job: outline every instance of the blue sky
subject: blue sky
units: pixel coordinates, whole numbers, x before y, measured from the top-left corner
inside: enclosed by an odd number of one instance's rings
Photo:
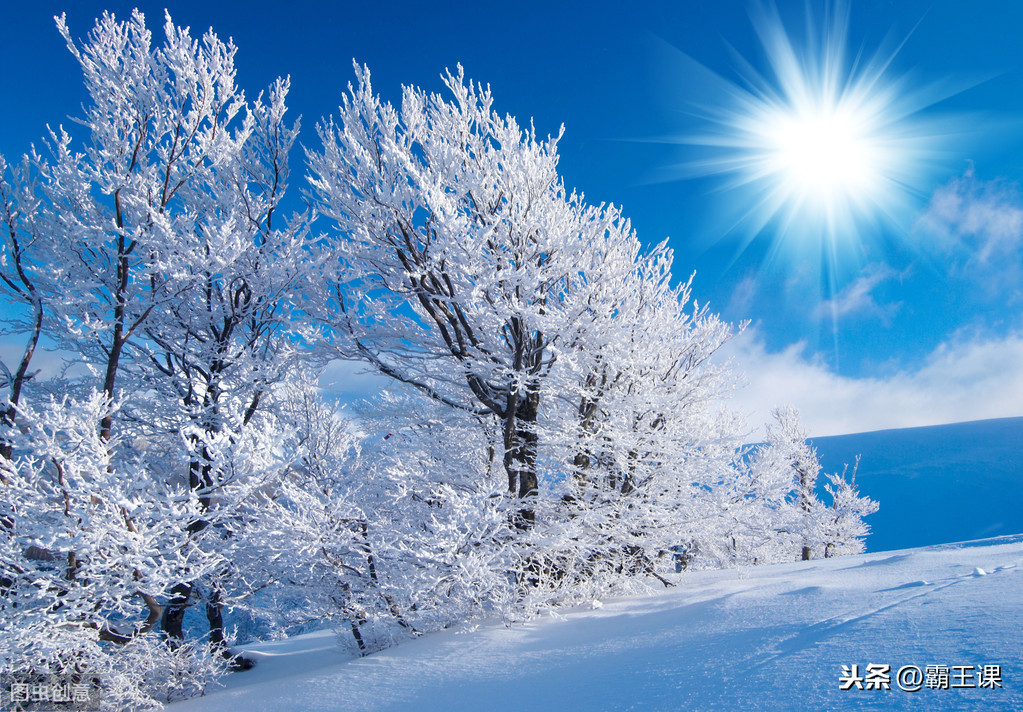
[[[333,112],[351,75],[352,58],[370,65],[376,90],[395,101],[404,82],[438,90],[440,72],[461,62],[470,77],[492,85],[497,110],[534,122],[540,134],[567,130],[559,149],[565,183],[584,192],[590,201],[622,203],[641,239],[650,244],[670,236],[679,279],[695,271],[694,295],[731,321],[751,320],[750,327],[727,348],[749,383],[734,399],[757,420],[775,403],[799,407],[812,434],[818,435],[1023,414],[1023,192],[1023,58],[1018,43],[1023,3],[987,0],[860,0],[849,10],[847,57],[890,59],[877,87],[893,87],[896,100],[920,97],[892,140],[876,148],[898,164],[907,188],[885,184],[881,192],[902,197],[890,218],[879,219],[870,206],[823,250],[818,230],[769,221],[763,228],[737,218],[750,210],[758,195],[729,185],[732,175],[701,175],[692,167],[715,150],[688,144],[709,127],[692,109],[729,114],[728,95],[755,73],[777,90],[768,52],[758,36],[757,4],[735,0],[686,0],[658,3],[371,3],[232,2],[100,3],[6,3],[0,9],[0,45],[6,70],[0,78],[0,153],[15,159],[44,134],[46,124],[67,123],[83,99],[80,77],[53,24],[52,15],[66,11],[73,36],[84,37],[103,8],[125,17],[138,4],[158,34],[165,5],[176,22],[198,33],[209,27],[238,44],[239,83],[252,96],[279,74],[292,75],[291,111],[303,115],[303,141],[315,146],[314,121]],[[779,2],[780,23],[802,61],[826,25],[824,2]],[[897,144],[930,136],[921,160],[904,160]]]

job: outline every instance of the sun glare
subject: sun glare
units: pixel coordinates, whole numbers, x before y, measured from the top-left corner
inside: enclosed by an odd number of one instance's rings
[[[691,74],[698,71],[704,80],[685,101],[700,127],[675,141],[698,148],[699,158],[678,165],[679,176],[719,176],[726,204],[733,213],[728,226],[746,233],[746,244],[759,234],[771,234],[777,248],[804,253],[813,244],[832,257],[845,248],[854,253],[870,233],[878,233],[879,226],[904,230],[900,225],[937,158],[940,138],[956,131],[949,121],[923,117],[922,110],[956,92],[940,85],[915,85],[908,76],[891,74],[898,47],[870,55],[861,50],[850,59],[847,47],[849,13],[847,7],[835,2],[821,21],[806,18],[811,29],[804,44],[794,43],[774,6],[761,6],[751,17],[763,51],[762,70],[743,57],[737,57],[737,81],[725,79],[683,55]]]
[[[813,111],[796,114],[784,113],[765,123],[765,142],[768,154],[773,156],[774,169],[782,178],[788,192],[802,200],[811,200],[824,204],[870,190],[880,177],[873,172],[878,164],[872,160],[872,154],[877,152],[869,137],[856,127],[863,125],[854,117],[830,107],[820,107]]]

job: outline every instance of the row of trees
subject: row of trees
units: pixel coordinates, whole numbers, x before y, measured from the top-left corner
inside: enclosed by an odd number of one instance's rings
[[[661,581],[683,568],[728,566],[857,551],[872,507],[844,477],[832,477],[830,508],[816,499],[817,462],[791,412],[783,411],[765,446],[742,448],[744,425],[720,403],[733,381],[710,357],[733,334],[730,326],[691,301],[691,285],[672,279],[672,251],[663,243],[645,250],[619,209],[568,191],[557,173],[557,142],[494,112],[491,92],[457,74],[444,75],[445,96],[407,87],[397,108],[374,94],[368,69],[360,66],[335,118],[318,125],[319,148],[306,148],[309,210],[282,215],[299,125],[286,120],[287,79],[250,101],[235,84],[235,47],[210,32],[198,40],[167,18],[159,47],[138,11],[125,23],[105,14],[82,44],[59,18],[58,28],[81,66],[89,96],[78,130],[51,130],[44,148],[11,167],[0,159],[0,220],[4,229],[0,273],[10,329],[28,339],[19,361],[6,369],[7,396],[0,434],[0,636],[4,668],[19,674],[57,673],[103,682],[106,703],[121,710],[198,692],[227,667],[247,664],[229,651],[229,619],[269,633],[333,619],[362,652],[407,635],[483,615],[528,616],[544,608]],[[316,389],[316,372],[333,359],[357,360],[395,383],[354,426]],[[34,369],[44,345],[64,362],[51,378]]]

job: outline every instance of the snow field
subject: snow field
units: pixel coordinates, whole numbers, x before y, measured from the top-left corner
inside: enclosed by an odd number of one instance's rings
[[[974,542],[724,571],[705,571],[682,576],[677,587],[649,596],[608,601],[520,625],[484,624],[473,630],[446,630],[363,658],[346,659],[332,632],[321,632],[249,648],[259,662],[253,671],[229,676],[226,689],[170,706],[172,712],[369,710],[900,710],[1023,709],[1023,595],[1023,534]],[[895,681],[898,669],[914,665],[924,672],[929,665],[972,666],[972,687],[904,692]],[[861,677],[869,664],[890,664],[890,689],[839,690],[844,666],[857,665]],[[1000,665],[1002,687],[980,689],[976,675],[988,664]]]

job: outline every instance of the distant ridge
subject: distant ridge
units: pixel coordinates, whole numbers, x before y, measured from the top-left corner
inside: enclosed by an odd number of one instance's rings
[[[841,471],[846,462],[851,466],[857,454],[862,455],[857,479],[861,492],[880,502],[880,510],[866,519],[873,531],[866,543],[868,551],[884,551],[1023,533],[1023,416],[922,427],[882,430],[848,435],[811,438],[826,472]]]
[[[975,426],[982,428],[988,424],[1007,423],[1015,422],[1023,424],[1023,416],[995,418],[924,426],[911,426],[879,429],[839,435],[822,436],[810,438],[814,441],[876,434],[916,430],[953,429],[958,429]]]

